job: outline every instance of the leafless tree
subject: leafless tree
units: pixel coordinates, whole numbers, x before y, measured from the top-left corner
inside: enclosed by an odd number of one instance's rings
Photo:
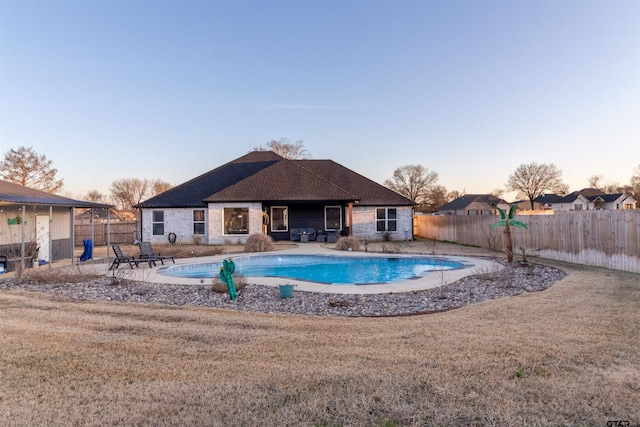
[[[110,189],[112,198],[121,210],[131,210],[146,198],[151,195],[153,185],[151,181],[147,179],[130,178],[126,179],[120,179],[112,182]]]
[[[98,203],[106,203],[107,201],[107,196],[97,190],[90,190],[85,194],[84,199],[85,200]]]
[[[255,147],[252,151],[266,151],[270,150],[287,159],[306,159],[310,157],[310,152],[306,149],[302,140],[300,140],[293,142],[288,139],[283,137],[278,140],[271,140],[266,144],[266,148],[262,146]]]
[[[497,189],[492,190],[489,194],[501,199],[504,194],[504,190],[499,188]]]
[[[592,176],[588,178],[588,180],[589,188],[600,189],[603,185],[604,177],[601,175],[592,175]]]
[[[630,181],[630,184],[632,195],[636,200],[640,202],[640,163],[634,170],[633,174]]]
[[[553,164],[538,164],[534,162],[530,164],[521,164],[511,176],[510,174],[506,187],[508,190],[517,192],[519,196],[525,197],[530,201],[532,211],[534,208],[534,200],[546,191],[550,191],[560,195],[566,194],[568,190],[568,186],[561,180],[562,172]]]
[[[53,167],[53,162],[44,155],[37,154],[32,147],[25,147],[21,146],[17,149],[10,149],[5,155],[4,161],[0,162],[0,176],[3,180],[24,186],[52,193],[60,193],[63,187],[63,181],[56,178],[57,173],[57,169]]]
[[[168,183],[159,179],[157,179],[152,181],[151,196],[155,196],[168,190],[172,188],[172,186]]]
[[[432,189],[435,186],[438,179],[438,174],[421,165],[408,165],[395,169],[392,179],[386,180],[383,185],[412,200],[418,204],[422,204],[426,202]]]

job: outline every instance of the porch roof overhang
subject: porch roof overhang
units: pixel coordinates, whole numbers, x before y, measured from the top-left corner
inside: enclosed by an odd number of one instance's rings
[[[76,200],[53,194],[0,180],[0,206],[17,206],[28,205],[30,206],[37,205],[63,207],[84,208],[107,208],[114,207],[114,205]]]

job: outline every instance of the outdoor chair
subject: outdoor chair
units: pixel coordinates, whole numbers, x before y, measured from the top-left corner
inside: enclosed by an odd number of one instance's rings
[[[154,251],[150,242],[145,242],[143,241],[139,243],[139,247],[141,252],[141,259],[146,260],[160,261],[163,266],[164,264],[164,260],[170,259],[174,264],[175,262],[174,256],[166,255],[164,256],[159,253],[155,252]]]
[[[131,256],[124,255],[119,245],[111,245],[114,252],[114,259],[110,266],[108,270],[117,269],[120,264],[129,264],[130,268],[133,268],[133,266],[139,267],[139,262],[148,262],[150,267],[155,265],[155,262],[151,260],[141,259],[137,259]]]
[[[327,243],[337,243],[342,231],[341,229],[338,229],[333,232],[329,233],[328,232],[326,239]]]

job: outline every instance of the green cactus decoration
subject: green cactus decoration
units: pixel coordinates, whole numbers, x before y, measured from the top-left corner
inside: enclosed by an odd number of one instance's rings
[[[227,259],[229,260],[224,260],[221,268],[220,269],[220,276],[222,283],[226,285],[228,289],[231,301],[236,299],[236,291],[233,276],[235,269],[235,264],[231,258]]]
[[[497,206],[493,205],[500,211],[501,219],[495,223],[489,228],[494,229],[498,227],[505,227],[504,233],[506,240],[506,248],[507,262],[512,264],[513,258],[513,244],[511,234],[511,226],[520,227],[520,228],[529,229],[525,223],[513,219],[516,209],[516,203],[510,206],[508,216],[505,211]]]

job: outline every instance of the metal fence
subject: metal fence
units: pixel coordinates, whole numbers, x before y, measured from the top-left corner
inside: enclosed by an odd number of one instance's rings
[[[516,256],[522,247],[526,252],[544,258],[590,266],[640,273],[640,248],[638,238],[640,234],[640,210],[608,210],[557,213],[553,215],[515,215],[516,219],[528,225],[528,229],[511,228],[514,251]],[[420,237],[477,246],[499,250],[503,248],[502,235],[505,228],[501,227],[490,231],[490,226],[500,218],[495,216],[425,216],[419,215],[414,217],[414,234]]]

